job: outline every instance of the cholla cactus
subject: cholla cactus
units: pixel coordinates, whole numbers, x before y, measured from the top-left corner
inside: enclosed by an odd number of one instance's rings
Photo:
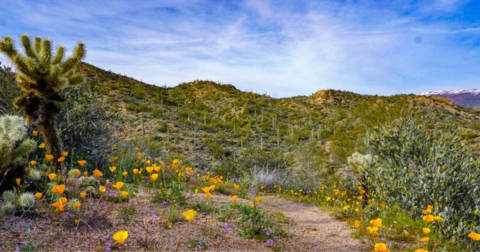
[[[10,214],[15,212],[16,211],[25,211],[31,209],[35,204],[37,200],[33,194],[29,192],[24,193],[20,193],[12,191],[8,190],[10,191],[5,191],[2,195],[2,197],[5,202],[3,206],[2,207],[2,211],[6,214]]]
[[[25,93],[16,99],[15,105],[22,109],[29,123],[38,122],[39,130],[43,136],[48,151],[56,157],[60,157],[62,149],[61,142],[57,131],[55,117],[61,111],[58,103],[66,101],[60,93],[62,89],[83,83],[85,78],[75,70],[85,56],[86,52],[83,43],[79,43],[75,50],[71,58],[64,60],[64,47],[58,47],[55,55],[52,54],[52,48],[51,41],[49,40],[36,37],[33,46],[28,35],[22,35],[21,40],[25,53],[23,56],[15,47],[13,41],[9,36],[0,41],[0,52],[2,52],[10,59],[17,70],[16,80],[17,84]]]
[[[347,159],[348,164],[357,175],[359,179],[363,178],[368,169],[372,167],[376,164],[377,160],[377,158],[369,154],[363,155],[357,152],[355,152],[349,157]]]
[[[34,149],[36,144],[33,140],[29,139],[24,139],[26,132],[26,125],[24,119],[18,116],[4,116],[0,118],[0,166],[2,169],[11,165],[17,165],[23,156],[27,155]],[[21,142],[18,144],[16,143]]]
[[[36,198],[35,197],[32,193],[29,192],[21,194],[18,200],[18,205],[22,210],[26,210],[33,207],[34,206],[36,202]]]
[[[1,209],[4,214],[8,215],[12,214],[15,210],[15,205],[9,202],[5,202],[2,207]]]
[[[3,181],[2,188],[6,188],[13,184],[16,178],[24,178],[25,172],[25,168],[21,159],[35,149],[36,144],[32,139],[24,138],[26,134],[26,124],[24,119],[18,116],[2,116],[0,119],[0,181]]]
[[[362,205],[365,206],[368,200],[369,185],[368,184],[368,176],[369,172],[372,172],[372,168],[374,168],[377,162],[378,158],[369,154],[364,155],[356,152],[349,157],[347,159],[348,164],[356,174],[357,178],[360,183],[362,188],[364,189],[366,193],[362,201]]]
[[[39,170],[33,168],[30,168],[26,169],[26,178],[28,178],[30,180],[40,180],[41,178],[41,174]]]
[[[3,192],[2,197],[2,199],[6,202],[15,203],[16,199],[16,196],[14,192],[10,190]]]

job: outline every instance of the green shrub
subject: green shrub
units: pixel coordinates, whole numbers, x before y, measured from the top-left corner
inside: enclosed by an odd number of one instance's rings
[[[274,228],[274,224],[267,214],[263,209],[259,208],[253,208],[250,206],[243,204],[239,206],[240,210],[237,217],[236,223],[239,228],[239,234],[245,239],[249,239],[253,238],[257,239],[264,240],[268,239],[267,232],[272,230]]]
[[[171,204],[178,204],[182,206],[186,204],[186,199],[183,189],[184,191],[184,183],[171,182],[169,183],[168,183],[162,188],[155,191],[153,197],[151,198],[151,202],[158,203],[162,203],[165,201]]]
[[[152,109],[151,112],[152,117],[157,117],[161,114],[162,110],[160,107],[156,107]]]
[[[231,203],[229,202],[225,202],[223,203],[222,203],[218,210],[218,214],[216,217],[218,221],[223,222],[229,222],[227,221],[235,216],[234,210]]]
[[[192,208],[199,212],[202,212],[207,214],[211,214],[211,213],[215,212],[216,209],[212,206],[203,201],[202,201],[193,205]]]
[[[478,230],[477,226],[480,221],[478,210],[480,203],[480,170],[480,166],[469,145],[462,143],[457,129],[451,126],[441,131],[427,129],[424,125],[416,124],[410,120],[403,119],[394,124],[379,128],[372,133],[369,140],[369,146],[373,155],[378,156],[379,164],[371,172],[372,176],[368,180],[378,198],[392,205],[398,205],[418,217],[422,216],[420,211],[430,204],[434,205],[434,214],[442,216],[444,220],[441,224],[440,232],[447,237],[461,237],[461,242],[468,242],[467,234],[474,230]]]

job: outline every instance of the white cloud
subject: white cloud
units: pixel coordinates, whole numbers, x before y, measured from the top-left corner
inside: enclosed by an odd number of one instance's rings
[[[95,1],[75,2],[55,2],[48,4],[19,1],[6,7],[7,18],[11,20],[4,31],[20,35],[25,30],[34,35],[38,34],[52,38],[55,43],[63,44],[70,50],[80,39],[87,43],[87,61],[100,67],[140,79],[148,83],[170,86],[196,79],[206,79],[233,84],[243,90],[276,93],[280,96],[308,95],[320,89],[331,88],[367,93],[387,94],[420,92],[438,89],[436,85],[446,85],[455,81],[470,85],[476,81],[475,74],[480,62],[480,57],[465,40],[460,40],[458,36],[467,36],[478,33],[478,28],[458,25],[454,22],[443,21],[429,22],[421,21],[427,3],[414,6],[403,1],[394,2],[395,8],[363,2],[258,1],[248,0],[243,3],[229,1],[213,5],[200,1],[138,2],[120,1],[100,3]],[[463,1],[439,1],[431,4],[443,9],[435,11],[441,13],[451,8],[461,8]],[[407,15],[398,10],[407,10],[418,8],[417,14]],[[456,72],[451,69],[461,69]]]

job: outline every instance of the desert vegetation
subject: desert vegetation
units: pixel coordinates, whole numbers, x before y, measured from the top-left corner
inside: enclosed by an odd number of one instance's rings
[[[64,47],[59,47],[53,56],[50,40],[36,38],[33,47],[28,36],[21,36],[23,53],[14,48],[12,38],[0,40],[0,49],[10,60],[16,71],[4,64],[0,67],[0,188],[0,249],[7,251],[67,250],[72,249],[97,251],[110,250],[180,251],[189,250],[291,250],[297,238],[289,233],[292,222],[281,212],[271,210],[265,200],[273,195],[293,204],[313,204],[352,226],[354,238],[363,239],[374,251],[405,250],[414,251],[479,250],[479,167],[478,160],[479,112],[455,106],[447,100],[413,95],[381,96],[365,96],[337,90],[320,91],[310,96],[276,99],[263,95],[241,91],[230,85],[198,80],[170,88],[153,86],[80,62],[85,56],[85,45],[79,43],[71,58],[64,60]]]

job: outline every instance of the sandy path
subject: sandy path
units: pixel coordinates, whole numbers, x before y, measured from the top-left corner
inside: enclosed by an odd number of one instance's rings
[[[363,251],[371,249],[360,240],[351,237],[352,230],[343,222],[329,215],[327,212],[323,211],[317,206],[298,203],[274,196],[264,196],[262,199],[262,205],[267,211],[271,212],[280,211],[294,224],[289,226],[289,232],[291,236],[284,244],[284,251]]]

